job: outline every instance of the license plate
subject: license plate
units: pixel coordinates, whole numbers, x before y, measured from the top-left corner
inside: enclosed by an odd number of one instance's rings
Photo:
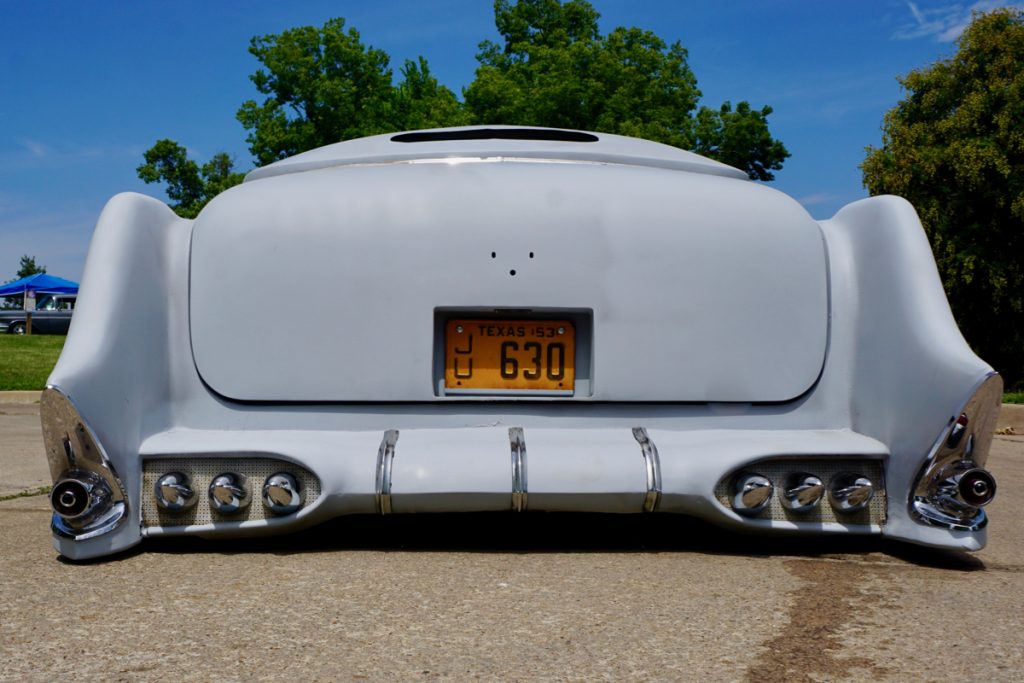
[[[490,320],[454,319],[447,322],[445,332],[445,386],[447,391],[473,393],[493,391],[562,393],[571,394],[574,388],[575,374],[575,327],[568,320]]]

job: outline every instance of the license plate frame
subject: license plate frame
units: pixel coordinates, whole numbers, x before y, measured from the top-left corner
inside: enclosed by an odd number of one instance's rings
[[[450,318],[445,322],[443,340],[443,389],[445,394],[536,396],[574,396],[577,376],[576,359],[577,330],[574,321],[567,319],[511,318],[479,318],[467,316]]]

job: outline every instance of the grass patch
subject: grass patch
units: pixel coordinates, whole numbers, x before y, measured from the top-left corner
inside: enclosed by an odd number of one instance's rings
[[[1005,403],[1020,404],[1024,404],[1024,391],[1017,391],[1013,392],[1008,392],[1004,393],[1003,402]]]
[[[39,488],[22,491],[17,493],[4,496],[0,496],[0,502],[27,497],[31,497],[48,494],[52,488],[49,486],[43,486]]]
[[[64,335],[23,335],[0,334],[0,391],[23,390],[42,390],[60,354],[66,339]]]

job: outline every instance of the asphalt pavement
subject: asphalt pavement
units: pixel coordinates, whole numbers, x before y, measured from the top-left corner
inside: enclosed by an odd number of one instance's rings
[[[77,564],[61,560],[51,546],[45,495],[16,495],[49,484],[33,395],[0,394],[0,681],[103,680],[435,680],[894,681],[1024,681],[1024,409],[1006,411],[988,463],[1001,488],[990,507],[989,547],[977,554],[937,551],[872,539],[783,539],[737,536],[674,516],[490,515],[343,519],[300,535],[261,541],[154,540],[113,559]]]

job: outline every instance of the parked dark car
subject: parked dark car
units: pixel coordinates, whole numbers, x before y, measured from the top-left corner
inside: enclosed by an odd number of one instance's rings
[[[32,313],[32,334],[67,334],[75,305],[77,295],[72,294],[41,295],[37,302],[36,308]],[[27,326],[26,310],[11,310],[9,311],[0,311],[0,329],[12,334],[25,334]]]

